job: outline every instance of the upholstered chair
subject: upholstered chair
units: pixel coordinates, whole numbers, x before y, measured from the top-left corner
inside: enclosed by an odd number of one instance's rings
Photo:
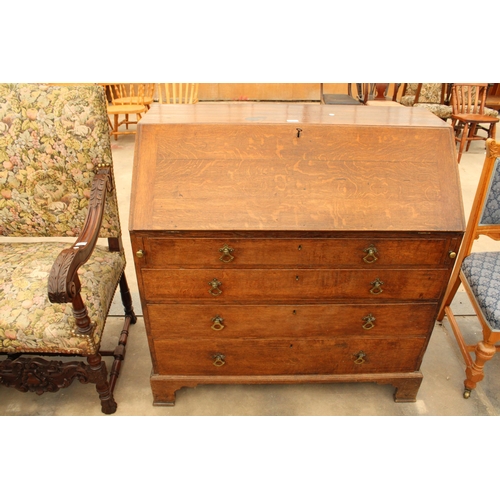
[[[124,272],[126,264],[122,242],[113,172],[104,89],[98,85],[64,87],[29,84],[0,84],[0,384],[26,392],[44,393],[57,391],[76,381],[95,384],[104,413],[114,413],[117,407],[113,392],[125,351],[129,327],[136,320]],[[100,347],[114,293],[119,285],[125,312],[124,324],[118,335],[118,345],[113,351],[101,352]],[[110,376],[102,358],[103,354],[113,356]]]
[[[500,335],[500,291],[499,287],[500,265],[500,249],[485,252],[473,251],[473,246],[480,236],[488,237],[497,242],[500,240],[500,143],[488,138],[486,142],[486,155],[464,238],[438,316],[438,321],[442,321],[446,316],[457,341],[466,366],[466,378],[464,382],[464,397],[469,398],[472,391],[485,376],[484,369],[486,363],[491,360],[499,349]],[[478,318],[482,331],[477,339],[466,335],[453,312],[453,300],[460,286],[464,288]]]
[[[411,83],[405,85],[400,102],[406,106],[412,106],[426,109],[445,121],[452,116],[452,110],[451,106],[447,104],[448,100],[448,85],[441,83]]]

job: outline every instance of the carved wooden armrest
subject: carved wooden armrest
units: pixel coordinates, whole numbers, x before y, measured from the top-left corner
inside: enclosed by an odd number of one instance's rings
[[[62,303],[71,302],[80,292],[81,287],[77,272],[80,266],[88,260],[94,249],[98,239],[103,216],[106,198],[106,192],[113,189],[109,166],[99,165],[99,169],[93,180],[87,214],[83,229],[75,243],[69,248],[62,250],[53,264],[48,281],[48,296],[50,301],[54,303]]]

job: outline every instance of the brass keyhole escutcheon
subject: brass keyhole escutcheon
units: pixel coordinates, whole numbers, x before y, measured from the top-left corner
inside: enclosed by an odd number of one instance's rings
[[[374,288],[370,289],[370,293],[377,295],[383,292],[382,288],[380,287],[385,283],[378,278],[376,278],[373,282],[369,283],[374,286],[372,287]]]
[[[222,254],[219,259],[220,260],[225,263],[228,263],[235,259],[232,253],[235,250],[226,244],[224,244],[222,248],[218,249]]]
[[[368,330],[369,330],[375,327],[374,321],[376,319],[371,313],[361,319],[365,322],[362,326],[363,329]]]
[[[225,355],[219,353],[213,355],[214,360],[213,364],[218,367],[223,366],[225,363]]]
[[[364,364],[362,363],[366,362],[366,353],[362,351],[360,351],[352,356],[355,358],[354,363],[357,364]]]
[[[372,243],[371,245],[363,250],[366,254],[363,258],[364,262],[369,264],[373,263],[379,259],[376,255],[378,252],[376,248]]]
[[[136,252],[136,256],[139,258],[143,258],[145,254],[143,250],[141,249]]]
[[[207,283],[213,288],[209,289],[209,293],[213,295],[214,296],[219,296],[222,292],[223,291],[218,288],[223,284],[216,278],[215,278],[211,281]]]
[[[213,324],[211,326],[212,329],[216,331],[220,331],[221,330],[226,326],[221,323],[223,323],[224,319],[219,316],[217,316],[213,318],[212,319]]]

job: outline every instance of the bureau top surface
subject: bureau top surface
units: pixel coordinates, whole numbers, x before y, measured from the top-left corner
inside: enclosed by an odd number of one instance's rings
[[[131,231],[395,231],[464,231],[464,222],[461,195],[452,128],[426,110],[401,107],[321,106],[316,104],[254,103],[202,104],[153,106],[138,125],[134,163],[129,227]]]

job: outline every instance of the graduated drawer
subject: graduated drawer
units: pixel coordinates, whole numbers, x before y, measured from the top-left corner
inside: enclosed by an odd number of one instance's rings
[[[306,268],[325,267],[332,268],[351,267],[371,269],[382,267],[411,267],[426,266],[435,267],[452,266],[453,260],[448,256],[452,242],[447,238],[426,239],[420,238],[389,239],[361,237],[357,238],[266,239],[178,238],[150,237],[137,240],[135,252],[142,251],[136,261],[142,268],[243,268],[247,267],[296,268]]]
[[[441,296],[448,277],[448,270],[395,270],[391,269],[371,270],[330,270],[306,269],[294,270],[234,269],[230,270],[154,269],[142,269],[141,274],[143,295],[146,302],[172,301],[177,302],[190,301],[235,302],[259,302],[268,303],[275,302],[341,300],[375,300],[381,302],[388,300],[438,300]]]
[[[337,127],[296,123],[294,119],[292,123],[280,125],[272,124],[258,124],[250,121],[246,124],[168,124],[168,133],[163,134],[158,144],[156,161],[162,165],[171,160],[294,160],[350,160],[388,163],[388,148],[390,148],[390,155],[393,161],[418,163],[423,162],[435,162],[436,153],[432,148],[422,147],[422,140],[435,140],[436,132],[423,128],[418,131],[420,141],[408,140],[408,132],[403,134],[388,130],[385,137],[385,147],[380,147],[380,134],[375,134],[372,127],[362,127],[351,125]]]
[[[312,338],[351,335],[374,337],[392,335],[401,337],[427,335],[431,332],[437,311],[437,305],[426,303],[399,304],[319,305],[280,305],[276,306],[205,305],[151,304],[147,308],[150,335],[154,340],[196,338],[275,338],[279,337]]]
[[[153,342],[156,359],[154,369],[156,374],[165,375],[238,375],[333,374],[401,372],[415,371],[419,368],[420,360],[427,340],[423,337],[370,339],[362,338],[313,339],[305,340],[293,339],[245,340],[233,339],[157,340]]]

